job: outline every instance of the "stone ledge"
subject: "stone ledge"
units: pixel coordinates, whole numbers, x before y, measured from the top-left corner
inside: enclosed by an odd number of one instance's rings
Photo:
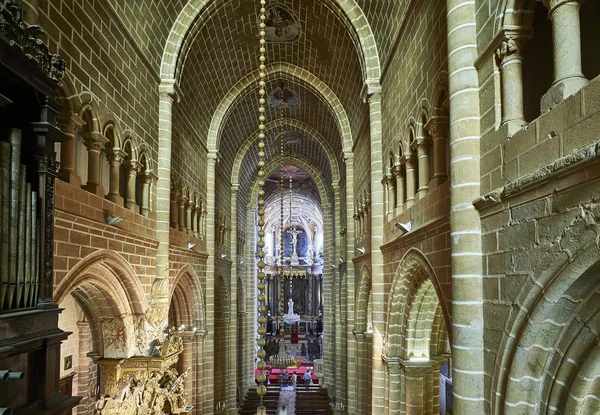
[[[593,144],[558,159],[554,162],[544,167],[538,169],[518,179],[488,193],[473,201],[474,206],[480,211],[485,210],[505,200],[537,187],[550,180],[556,179],[573,171],[587,166],[600,159],[600,141]]]

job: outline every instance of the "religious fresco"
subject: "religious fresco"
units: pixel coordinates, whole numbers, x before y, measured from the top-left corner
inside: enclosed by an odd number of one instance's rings
[[[300,101],[298,95],[293,91],[289,88],[282,84],[270,93],[270,105],[275,108],[282,106],[289,108],[294,108],[300,105]]]
[[[299,20],[296,17],[288,8],[281,4],[271,4],[266,10],[265,31],[265,38],[267,42],[282,43],[288,43],[297,41],[301,36],[301,28]]]

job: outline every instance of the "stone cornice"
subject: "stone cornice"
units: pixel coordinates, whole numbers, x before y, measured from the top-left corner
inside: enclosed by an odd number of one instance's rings
[[[570,154],[560,158],[554,162],[546,166],[536,170],[512,182],[508,182],[505,186],[494,190],[482,196],[473,202],[474,206],[480,211],[485,210],[503,201],[539,186],[551,180],[554,180],[577,169],[583,168],[590,164],[597,161],[600,157],[600,141],[581,149],[577,150]]]

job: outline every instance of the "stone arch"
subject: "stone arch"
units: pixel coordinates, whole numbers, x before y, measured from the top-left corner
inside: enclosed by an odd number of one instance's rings
[[[122,134],[123,138],[123,142],[122,149],[127,152],[127,146],[129,146],[130,152],[128,154],[132,160],[138,160],[139,158],[137,139],[135,135],[131,130],[127,129]]]
[[[381,74],[380,62],[375,38],[368,21],[362,10],[355,0],[333,0],[346,18],[346,22],[353,28],[358,38],[362,54],[361,59],[361,66],[363,67],[365,84],[372,85],[378,84]],[[162,59],[160,74],[161,79],[176,79],[178,62],[183,48],[184,42],[198,16],[206,9],[213,6],[216,0],[190,0],[181,11],[173,25],[168,37]]]
[[[151,155],[151,149],[145,143],[141,143],[136,147],[137,159],[141,164],[146,166],[145,172],[155,172],[154,161]],[[145,164],[144,161],[142,161],[145,160]]]
[[[598,275],[600,271],[600,247],[597,243],[598,229],[588,223],[589,211],[584,216],[577,218],[552,245],[544,250],[521,287],[516,304],[507,320],[504,335],[499,345],[491,391],[492,412],[498,414],[519,409],[539,413],[554,411],[561,413],[591,413],[595,412],[576,412],[585,408],[587,395],[597,404],[600,390],[585,380],[600,377],[600,370],[593,356],[598,356],[597,347],[600,329],[598,318],[600,310]],[[561,244],[568,240],[568,247]],[[594,370],[594,375],[585,373]],[[582,399],[578,393],[584,393]]]
[[[131,318],[135,316],[142,316],[148,307],[143,289],[132,268],[121,256],[116,253],[104,250],[92,253],[75,265],[58,283],[55,290],[55,301],[59,305],[71,294],[85,314],[90,324],[95,352],[102,353],[106,357],[127,357],[134,353],[132,340],[133,330]],[[110,345],[106,342],[112,332],[121,332],[125,337],[125,343],[118,346],[115,343]]]
[[[318,131],[308,124],[296,119],[285,117],[287,118],[274,120],[265,124],[265,134],[280,128],[282,124],[288,126],[293,129],[307,134],[321,146],[322,146],[328,158],[332,174],[332,179],[334,183],[338,183],[340,179],[340,169],[334,151],[326,140]],[[246,140],[238,152],[233,166],[231,180],[233,185],[239,184],[240,167],[241,167],[244,157],[252,147],[257,145],[259,131],[255,130]]]
[[[284,74],[305,84],[310,88],[315,95],[322,98],[335,116],[340,134],[342,137],[342,146],[345,153],[352,151],[353,142],[349,119],[347,114],[341,102],[329,86],[305,69],[286,63],[267,64],[265,71],[267,77],[276,74]],[[208,133],[207,142],[207,147],[209,152],[217,152],[219,145],[219,132],[226,118],[230,108],[234,105],[236,98],[243,95],[243,91],[256,86],[259,80],[259,71],[257,70],[248,74],[235,85],[229,91],[223,98],[219,104],[213,115]]]
[[[204,296],[202,288],[200,284],[198,275],[194,268],[189,264],[185,264],[177,273],[170,287],[169,306],[169,310],[174,312],[174,316],[177,317],[177,324],[184,324],[188,327],[195,327],[199,330],[205,329],[205,313]]]
[[[95,100],[88,94],[84,94],[83,98],[82,103],[78,111],[78,114],[86,123],[83,128],[87,132],[94,132],[99,133],[101,132],[100,121],[99,108]]]
[[[371,272],[368,266],[364,265],[361,270],[360,279],[356,301],[356,331],[366,331],[368,327],[368,313],[371,289]]]
[[[323,174],[320,169],[312,165],[311,161],[299,156],[285,156],[282,160],[280,155],[277,155],[266,162],[266,164],[263,170],[267,173],[266,178],[273,171],[279,167],[282,162],[292,164],[305,170],[311,177],[317,186],[321,197],[322,205],[331,206],[330,202],[333,196],[328,193],[325,185],[322,180]],[[257,200],[258,194],[258,185],[257,187],[258,177],[255,173],[251,186],[248,190],[251,201]]]
[[[403,257],[398,265],[391,289],[387,307],[386,332],[388,350],[387,357],[409,359],[411,351],[414,357],[432,357],[431,352],[437,352],[438,334],[433,331],[434,327],[447,332],[444,328],[449,326],[449,315],[439,287],[439,283],[431,265],[423,253],[412,247]],[[443,324],[435,325],[437,314],[444,315]],[[416,356],[416,345],[426,356]],[[416,336],[417,342],[410,343],[411,336]]]
[[[123,137],[120,130],[119,124],[113,120],[105,122],[102,130],[102,134],[109,139],[107,146],[111,146],[110,149],[114,148],[123,149],[124,142],[122,138]]]

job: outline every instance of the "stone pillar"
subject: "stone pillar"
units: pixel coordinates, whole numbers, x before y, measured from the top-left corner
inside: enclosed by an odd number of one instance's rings
[[[385,394],[382,362],[381,358],[382,348],[382,335],[385,330],[384,299],[384,279],[383,256],[380,248],[382,244],[384,231],[384,221],[383,188],[381,184],[383,173],[381,95],[380,86],[369,88],[370,138],[371,170],[370,217],[369,223],[370,227],[370,237],[372,285],[373,340],[372,349],[372,378],[371,409],[373,413],[383,413],[385,404]]]
[[[387,211],[388,219],[394,216],[396,204],[397,204],[396,197],[397,195],[396,190],[397,184],[393,175],[393,173],[389,172],[391,173],[386,176],[387,180],[387,184],[388,196],[387,200],[388,202]]]
[[[528,123],[524,120],[523,99],[522,58],[523,48],[526,38],[509,35],[502,42],[496,53],[499,63],[501,73],[502,109],[502,124],[507,125],[509,137],[519,130]]]
[[[401,378],[402,380],[401,372],[402,372],[400,364],[398,360],[394,360],[390,359],[387,363],[389,380],[388,383],[388,414],[392,415],[401,413],[401,406],[402,401],[401,388]]]
[[[346,338],[348,339],[347,350],[347,362],[346,366],[347,376],[347,405],[349,414],[357,414],[357,407],[358,401],[357,390],[357,386],[360,381],[357,371],[357,361],[358,357],[357,344],[351,331],[354,327],[355,317],[355,289],[356,279],[354,266],[351,264],[347,268],[347,283],[345,287],[345,295],[347,299],[347,315]],[[343,229],[338,230],[342,235],[340,242],[340,253],[345,247],[346,253],[346,257],[350,258],[355,251],[355,232],[356,228],[353,219],[353,213],[355,201],[353,192],[354,182],[354,157],[350,150],[345,151],[346,183],[346,226],[345,233]],[[319,290],[320,285],[320,281],[317,281],[318,302],[320,303],[321,299],[321,294]],[[337,261],[334,257],[333,261]]]
[[[391,172],[394,176],[396,183],[396,210],[395,214],[401,213],[404,209],[404,203],[406,191],[405,184],[405,174],[402,168],[402,164],[396,164]]]
[[[447,13],[449,90],[450,102],[450,138],[452,179],[450,190],[450,230],[453,236],[451,249],[452,295],[452,341],[454,409],[456,414],[485,414],[484,401],[485,390],[484,385],[482,253],[481,248],[481,227],[479,215],[472,203],[480,196],[480,143],[477,139],[480,135],[479,80],[474,63],[478,55],[477,43],[475,2],[466,0],[447,0],[446,10],[451,11]]]
[[[419,200],[425,197],[428,193],[429,187],[428,188],[429,180],[429,162],[430,144],[431,140],[427,137],[421,137],[417,143],[418,174],[419,179],[418,198]]]
[[[87,414],[89,401],[88,390],[88,386],[94,379],[89,379],[90,359],[87,355],[88,352],[91,352],[90,347],[92,339],[89,324],[85,321],[79,321],[76,323],[79,330],[78,349],[78,358],[79,362],[77,368],[77,383],[73,389],[73,394],[78,395],[83,397],[77,408],[77,414]]]
[[[129,210],[139,213],[137,212],[136,195],[136,179],[139,172],[141,168],[141,164],[134,160],[125,162],[125,168],[127,172],[126,190],[126,194],[125,207]]]
[[[363,414],[365,411],[365,407],[364,402],[368,399],[365,395],[365,379],[367,367],[367,361],[366,357],[367,353],[367,346],[365,338],[365,332],[356,330],[352,332],[356,340],[357,354],[357,358],[355,372],[356,370],[356,377],[358,381],[355,386],[356,390],[356,414]]]
[[[143,216],[148,217],[150,212],[151,200],[151,186],[155,179],[156,181],[156,176],[150,172],[146,172],[142,177],[142,200],[141,213]]]
[[[407,190],[406,195],[405,208],[409,208],[414,205],[415,201],[416,189],[416,158],[413,152],[403,157],[403,161],[406,167],[406,186]]]
[[[109,188],[109,192],[107,196],[107,199],[122,206],[123,200],[119,192],[120,178],[120,167],[126,154],[125,152],[118,148],[113,148],[110,154],[107,155],[108,160],[110,167]]]
[[[215,204],[216,186],[216,170],[217,156],[216,151],[209,151],[207,163],[207,201],[205,221],[206,248],[209,256],[207,260],[206,277],[208,281],[215,281],[216,277],[215,272],[218,253],[215,244],[215,214],[216,208]],[[214,307],[215,297],[214,284],[207,284],[206,289],[206,326],[207,334],[204,345],[205,355],[205,372],[204,383],[212,386],[205,391],[205,403],[206,413],[212,413],[215,404],[214,400],[214,369],[215,351],[214,347],[215,319],[215,311]]]
[[[83,188],[91,193],[104,197],[104,190],[100,184],[100,154],[106,144],[110,140],[98,133],[82,133],[84,143],[88,151],[88,179],[87,183]]]
[[[196,237],[198,237],[198,225],[199,205],[195,204],[194,204],[192,209],[191,218],[191,230],[192,234]]]
[[[179,197],[179,194],[175,192],[174,188],[171,192],[171,197],[169,207],[170,205],[170,225],[173,229],[177,229],[178,227],[178,208],[177,201]]]
[[[58,176],[61,180],[72,184],[76,186],[81,186],[81,179],[75,172],[75,164],[77,133],[80,128],[86,124],[84,120],[75,112],[70,112],[68,116],[58,118],[59,128],[70,138],[61,144],[61,151],[60,170]]]
[[[178,198],[177,202],[178,206],[178,227],[179,231],[184,232],[185,232],[185,223],[186,219],[185,214],[185,207],[188,201],[188,198],[184,195],[180,195]]]
[[[232,315],[237,317],[238,305],[238,294],[237,290],[238,286],[238,278],[237,239],[235,234],[237,230],[237,202],[239,189],[239,185],[231,185],[231,192],[230,207],[232,222],[229,230],[231,238],[229,254],[232,264],[231,263],[230,290],[231,294],[230,296]],[[232,355],[228,360],[227,393],[228,401],[227,405],[235,414],[236,402],[236,389],[238,378],[238,355],[242,351],[237,345],[237,338],[238,326],[240,322],[238,318],[232,317],[228,333],[229,339],[228,344],[233,345],[230,349],[229,354]]]
[[[557,103],[580,90],[587,82],[582,73],[581,40],[580,17],[579,13],[580,1],[576,0],[542,0],[549,10],[549,17],[552,21],[553,43],[554,81],[549,91],[542,97],[541,106],[542,112],[549,110]]]
[[[446,151],[447,151],[446,142],[448,130],[448,119],[444,116],[435,116],[427,123],[425,127],[429,132],[432,137],[433,141],[434,174],[432,179],[429,184],[430,188],[434,189],[447,180]]]
[[[364,218],[363,221],[364,225],[364,233],[365,231],[364,239],[364,243],[367,250],[370,250],[371,242],[368,236],[371,231],[371,228],[370,199],[366,199],[362,206]],[[386,207],[382,205],[382,210]]]
[[[194,205],[193,201],[189,200],[185,205],[185,210],[186,218],[185,229],[187,234],[191,235],[193,234],[192,221],[192,212],[194,208],[195,205]]]
[[[359,241],[363,239],[364,233],[364,212],[362,206],[362,202],[359,201],[359,206],[357,207],[358,221],[358,230],[357,241]]]

